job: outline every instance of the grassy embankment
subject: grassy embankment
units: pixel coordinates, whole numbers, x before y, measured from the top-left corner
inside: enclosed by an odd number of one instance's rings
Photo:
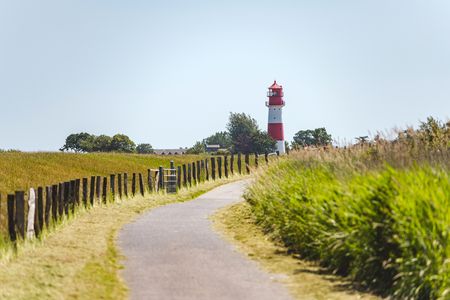
[[[267,171],[259,174],[246,196],[258,223],[292,251],[307,259],[316,261],[333,272],[344,276],[383,295],[401,299],[449,299],[450,293],[450,128],[440,133],[410,134],[394,143],[383,141],[371,146],[360,146],[347,149],[334,149],[298,152],[269,167]]]
[[[16,251],[11,250],[0,261],[0,299],[127,299],[127,288],[118,274],[121,267],[120,261],[121,257],[115,245],[116,234],[122,225],[129,222],[143,212],[165,204],[190,200],[214,187],[238,178],[233,178],[206,182],[188,189],[183,189],[176,195],[153,194],[142,197],[138,196],[132,199],[118,200],[107,205],[98,205],[89,210],[78,209],[74,217],[66,219],[59,225],[45,232],[40,239],[18,243]]]
[[[131,181],[131,173],[142,173],[145,177],[149,168],[168,167],[171,160],[173,160],[176,166],[186,163],[191,163],[209,156],[187,155],[161,156],[155,155],[120,154],[108,153],[77,154],[71,153],[35,153],[5,152],[0,154],[0,245],[5,234],[7,221],[6,218],[6,193],[12,193],[17,190],[27,191],[30,187],[34,187],[50,185],[78,178],[88,177],[93,175],[98,176],[110,176],[108,175],[128,172]],[[237,158],[234,163],[234,169],[237,170]],[[254,157],[250,162],[254,165]]]
[[[67,153],[51,153],[39,152],[35,153],[19,152],[4,152],[0,154],[0,246],[5,243],[7,223],[7,218],[6,195],[17,190],[28,191],[29,187],[34,187],[50,185],[78,178],[86,177],[94,175],[103,176],[108,176],[111,174],[128,172],[130,177],[133,172],[146,174],[148,168],[156,168],[161,165],[165,167],[169,166],[170,160],[172,160],[177,164],[191,162],[199,158],[199,156],[191,155],[166,156],[104,153],[83,154]]]
[[[160,166],[168,167],[170,160],[174,161],[176,165],[192,162],[200,158],[196,155],[179,155],[169,156],[105,153],[78,154],[72,153],[47,153],[43,152],[37,153],[6,152],[0,154],[0,192],[4,198],[6,193],[11,193],[17,190],[26,190],[31,187],[44,186],[61,182],[76,178],[80,178],[93,175],[106,176],[110,174],[140,172],[145,175],[148,168],[156,168]]]
[[[291,294],[295,299],[342,300],[374,300],[379,298],[375,296],[355,290],[351,283],[344,278],[328,273],[322,268],[316,264],[299,259],[297,255],[293,255],[289,250],[278,241],[275,235],[266,233],[256,223],[255,217],[252,212],[250,205],[246,202],[242,202],[222,209],[212,216],[215,229],[222,234],[231,242],[237,245],[239,251],[258,263],[266,270],[271,273],[274,278],[284,284],[289,290]]]

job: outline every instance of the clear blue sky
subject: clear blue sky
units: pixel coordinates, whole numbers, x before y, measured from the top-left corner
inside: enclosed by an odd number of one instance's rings
[[[286,106],[284,111],[285,133],[288,140],[299,130],[325,126],[335,138],[350,140],[357,136],[398,126],[413,125],[431,115],[444,120],[450,116],[450,0],[299,1],[196,1],[30,0],[0,0],[0,148],[30,150],[58,150],[68,134],[83,131],[95,134],[127,133],[136,143],[149,142],[156,148],[187,146],[219,130],[224,130],[230,112],[245,112],[256,118],[262,129],[267,127],[266,89],[275,79],[284,86]]]

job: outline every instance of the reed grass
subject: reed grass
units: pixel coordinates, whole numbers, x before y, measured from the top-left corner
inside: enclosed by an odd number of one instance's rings
[[[286,246],[306,259],[316,260],[335,273],[345,276],[382,295],[400,299],[450,299],[450,133],[442,134],[438,142],[424,138],[423,132],[410,133],[408,138],[391,141],[379,141],[373,144],[358,145],[344,149],[319,149],[299,151],[271,166],[265,171],[258,174],[255,182],[249,189],[245,197],[250,204],[259,224],[280,238]]]

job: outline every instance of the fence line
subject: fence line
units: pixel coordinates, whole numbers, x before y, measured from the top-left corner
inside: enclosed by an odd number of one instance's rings
[[[6,199],[7,213],[7,227],[10,241],[15,242],[18,238],[23,239],[32,231],[34,236],[39,237],[43,231],[62,219],[74,215],[78,207],[83,206],[86,210],[98,204],[105,204],[116,201],[116,198],[128,197],[128,173],[121,173],[117,174],[110,174],[109,177],[93,176],[75,179],[43,187],[37,187],[37,195],[34,204],[25,202],[25,191],[17,191],[13,194],[8,194]],[[190,187],[205,181],[226,178],[235,173],[235,157],[232,153],[229,160],[228,155],[222,156],[214,156],[174,167],[172,161],[170,171],[176,174],[175,190],[184,187]],[[143,196],[147,193],[160,192],[165,190],[164,177],[164,169],[161,165],[158,169],[147,169],[147,182],[144,186],[144,176],[140,173],[132,173],[131,196],[135,197],[138,183],[139,193]],[[237,165],[238,173],[242,174],[242,164],[241,153],[237,153]],[[246,172],[248,175],[251,170],[248,152],[244,157]],[[255,154],[254,167],[259,167],[258,154]],[[34,214],[34,222],[30,219],[26,224],[27,216]],[[264,156],[266,164],[270,163],[266,152]],[[33,206],[33,212],[29,209]],[[28,203],[28,210],[25,208]],[[173,184],[170,189],[173,190]]]

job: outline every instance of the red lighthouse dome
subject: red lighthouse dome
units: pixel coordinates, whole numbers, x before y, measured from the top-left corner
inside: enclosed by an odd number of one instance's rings
[[[283,96],[284,96],[283,92],[283,88],[282,86],[277,84],[276,79],[273,84],[268,88],[269,90],[267,93],[268,98],[269,96],[269,105],[284,105]]]

